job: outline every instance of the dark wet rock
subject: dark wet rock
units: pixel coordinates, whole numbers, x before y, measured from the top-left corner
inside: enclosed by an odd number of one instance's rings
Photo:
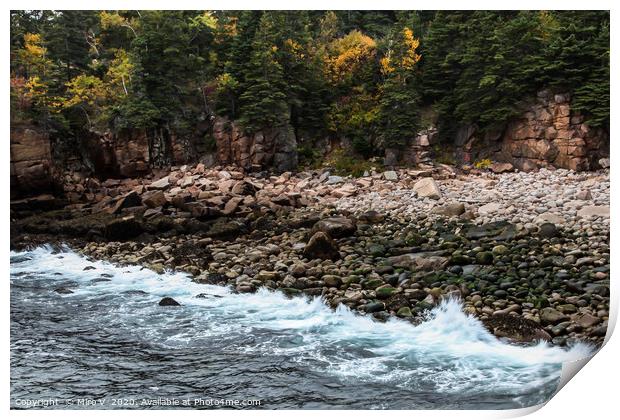
[[[383,222],[385,218],[382,214],[374,210],[370,210],[363,213],[358,217],[358,221],[368,224],[375,224]]]
[[[386,311],[380,311],[372,313],[372,317],[377,320],[383,322],[387,321],[390,317],[390,314]]]
[[[224,296],[219,295],[204,293],[200,293],[193,297],[202,299],[213,298],[221,298]]]
[[[493,240],[498,241],[510,241],[516,238],[517,236],[517,231],[516,226],[512,224],[508,224],[508,225],[504,227],[500,230],[499,234],[494,237],[493,236]]]
[[[159,303],[159,306],[182,306],[177,301],[170,297],[165,297],[161,299]]]
[[[508,297],[508,292],[504,291],[506,290],[498,289],[492,294],[496,297],[501,298],[499,299],[503,299],[507,297]]]
[[[379,299],[385,299],[390,297],[396,293],[398,289],[391,287],[381,287],[376,290],[376,297]]]
[[[580,327],[585,328],[589,328],[601,322],[601,319],[597,317],[593,316],[589,314],[583,314],[579,316],[578,316],[575,321]]]
[[[192,282],[193,282],[201,284],[217,284],[222,282],[226,282],[228,278],[227,278],[225,274],[217,273],[208,273],[205,277],[204,275],[196,277],[192,278]]]
[[[466,230],[465,235],[466,239],[474,239],[491,238],[497,241],[507,241],[515,239],[517,235],[516,226],[504,221],[499,221],[477,226],[473,226]]]
[[[494,335],[501,338],[506,338],[512,341],[520,343],[526,343],[543,340],[546,341],[551,341],[551,337],[540,325],[533,321],[517,316],[505,314],[495,314],[484,320],[483,325]]]
[[[438,214],[446,216],[459,216],[465,212],[465,207],[463,203],[450,203],[445,205],[436,207],[432,211],[432,213]]]
[[[405,306],[406,307],[401,307],[397,312],[397,316],[403,318],[409,318],[414,317],[410,308]]]
[[[114,214],[119,213],[123,209],[140,206],[142,204],[142,200],[136,191],[132,191],[118,199],[114,205],[108,210],[109,213]]]
[[[462,266],[466,265],[470,263],[470,258],[466,256],[459,253],[460,254],[453,254],[449,260],[449,264],[453,265]]]
[[[338,246],[335,242],[329,235],[321,231],[319,231],[312,236],[303,250],[303,256],[311,260],[314,259],[330,260],[335,261],[341,258],[338,248]]]
[[[94,270],[97,268],[93,266],[87,266],[82,270],[85,271]]]
[[[313,227],[316,223],[320,221],[320,215],[317,213],[312,213],[308,214],[305,214],[293,217],[287,221],[288,226],[293,229],[308,228]]]
[[[54,292],[64,295],[68,294],[72,294],[75,293],[71,290],[65,287],[60,287],[55,289],[54,288]]]
[[[543,238],[552,238],[557,237],[559,236],[559,232],[555,224],[551,223],[543,223],[539,228],[538,235]]]
[[[357,228],[355,223],[351,220],[347,218],[343,217],[332,217],[325,219],[321,220],[315,224],[313,228],[313,232],[323,232],[327,234],[333,238],[341,238],[353,235]]]
[[[478,264],[485,265],[489,265],[493,263],[493,252],[483,251],[482,252],[478,252],[476,255],[476,261]]]
[[[154,190],[156,191],[151,191],[144,193],[142,197],[142,201],[145,205],[151,209],[153,209],[164,206],[168,202],[165,195],[162,191]]]
[[[283,287],[285,288],[279,288],[278,290],[285,294],[287,296],[296,296],[302,293],[302,291],[298,289],[294,288],[289,288]]]
[[[386,308],[383,302],[379,302],[375,301],[376,302],[371,302],[364,305],[362,307],[363,310],[368,313],[372,313],[382,311]]]
[[[104,235],[107,240],[126,240],[137,236],[143,232],[143,228],[138,218],[132,215],[114,219],[105,225]]]
[[[489,223],[478,226],[473,226],[466,230],[465,235],[466,239],[479,239],[499,235],[501,231],[505,228],[507,224],[503,222],[495,222],[493,223]]]
[[[176,265],[198,265],[200,266],[205,264],[213,259],[212,254],[208,248],[199,245],[191,241],[187,241],[170,250],[170,255],[172,256],[173,260]]]
[[[213,238],[222,239],[233,239],[246,232],[246,227],[242,222],[234,220],[228,221],[224,219],[220,219],[219,221],[212,225],[210,229],[207,231],[206,235]]]
[[[398,311],[404,307],[408,307],[409,303],[408,299],[401,293],[392,294],[385,301],[386,309],[393,311]]]
[[[370,244],[367,250],[370,255],[377,257],[384,256],[386,253],[386,248],[384,245],[380,244]]]
[[[231,191],[234,195],[235,194],[242,196],[254,196],[259,189],[259,188],[256,184],[243,180],[239,181],[232,186]]]
[[[340,277],[339,276],[331,275],[323,275],[322,280],[327,287],[333,287],[338,288],[342,285],[342,281]]]
[[[543,325],[550,325],[548,324],[554,325],[559,323],[565,321],[569,320],[569,317],[561,312],[553,308],[548,307],[541,309],[540,314],[540,320]]]
[[[148,293],[144,291],[140,290],[129,290],[121,292],[122,294],[132,296],[144,296],[148,295]]]
[[[389,264],[398,268],[405,268],[413,270],[421,270],[428,271],[442,269],[448,264],[448,258],[442,256],[443,252],[441,251],[434,251],[432,252],[411,253],[390,257],[388,259]]]

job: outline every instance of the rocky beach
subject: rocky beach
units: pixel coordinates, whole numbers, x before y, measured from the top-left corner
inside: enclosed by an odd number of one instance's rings
[[[200,164],[170,168],[143,178],[99,181],[67,172],[63,178],[64,200],[46,195],[11,202],[11,245],[15,250],[46,243],[67,246],[91,259],[109,261],[119,265],[141,265],[159,273],[179,271],[190,274],[193,283],[228,286],[236,293],[253,293],[261,289],[278,290],[289,296],[319,297],[333,309],[343,305],[382,322],[394,317],[419,325],[439,303],[453,299],[462,303],[462,311],[481,320],[491,333],[510,343],[550,342],[563,347],[580,341],[600,345],[606,335],[609,313],[609,169],[583,173],[564,169],[543,169],[533,172],[513,171],[510,165],[494,165],[487,170],[438,164],[384,172],[370,171],[359,177],[332,175],[329,169],[272,175],[266,172],[248,173],[234,167],[207,168]],[[152,305],[178,305],[174,297],[167,297]],[[70,287],[55,290],[60,294],[73,294]]]

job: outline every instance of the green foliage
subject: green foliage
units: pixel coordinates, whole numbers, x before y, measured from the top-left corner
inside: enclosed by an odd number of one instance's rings
[[[540,89],[548,87],[573,93],[573,108],[589,116],[592,126],[609,126],[609,12],[544,12],[536,11],[502,12],[479,11],[475,12],[443,12],[437,12],[422,43],[423,66],[422,93],[425,102],[433,103],[439,115],[440,127],[444,138],[450,138],[457,128],[464,124],[475,124],[483,131],[499,128],[520,112],[521,104]]]
[[[374,162],[351,155],[342,149],[338,149],[332,153],[329,159],[325,163],[326,165],[334,168],[336,174],[344,176],[350,175],[356,177],[362,176],[366,171],[370,172],[372,170],[380,170],[381,165]]]
[[[420,95],[417,89],[416,77],[417,64],[421,58],[418,52],[419,40],[414,37],[412,29],[407,27],[403,18],[395,27],[388,40],[388,49],[381,62],[382,70],[385,80],[382,86],[381,105],[381,117],[385,146],[389,148],[402,148],[408,140],[414,137],[419,125],[420,115]]]
[[[311,145],[304,144],[297,147],[297,150],[300,167],[314,168],[318,168],[322,162],[323,154],[321,150],[319,150]]]
[[[239,97],[240,103],[240,122],[250,133],[263,128],[277,126],[285,123],[288,117],[288,109],[283,67],[277,60],[278,44],[274,33],[277,23],[274,13],[263,13],[253,41],[253,52],[250,59],[250,65],[244,77],[247,88]]]
[[[474,162],[474,167],[477,169],[487,169],[492,165],[492,161],[489,159],[487,158]]]
[[[452,141],[458,128],[473,123],[483,132],[495,130],[520,113],[523,104],[542,88],[571,93],[571,109],[584,115],[589,125],[609,129],[610,55],[609,12],[603,11],[231,11],[11,11],[11,117],[30,118],[51,129],[80,131],[85,129],[162,128],[191,133],[196,122],[219,114],[240,122],[250,132],[288,124],[300,139],[331,138],[347,139],[359,155],[366,158],[383,153],[384,147],[401,148],[430,122],[420,110],[432,109],[442,139]],[[342,158],[342,167],[355,167],[358,163]],[[315,158],[302,148],[299,153],[309,162]]]

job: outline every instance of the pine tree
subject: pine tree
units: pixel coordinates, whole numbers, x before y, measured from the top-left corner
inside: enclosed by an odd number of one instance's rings
[[[405,145],[407,140],[412,138],[415,134],[419,119],[420,96],[415,86],[416,74],[416,65],[421,57],[418,53],[419,40],[415,38],[412,30],[401,22],[396,28],[391,36],[388,49],[381,61],[381,69],[385,79],[382,87],[381,104],[381,118],[386,148],[400,148]]]
[[[289,116],[289,110],[287,102],[286,88],[282,66],[275,57],[278,50],[274,37],[275,27],[274,16],[266,11],[261,17],[252,45],[253,52],[243,78],[246,89],[240,96],[240,121],[247,131],[254,132],[266,128],[278,126],[287,121]]]

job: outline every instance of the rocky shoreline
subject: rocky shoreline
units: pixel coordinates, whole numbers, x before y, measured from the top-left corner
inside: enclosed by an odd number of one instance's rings
[[[422,322],[425,312],[446,298],[461,298],[465,312],[478,317],[497,336],[521,343],[544,340],[563,346],[578,340],[601,344],[606,334],[609,312],[609,170],[581,173],[566,170],[501,173],[510,168],[497,168],[493,171],[462,170],[443,165],[418,169],[371,173],[359,178],[334,176],[325,171],[250,176],[232,168],[206,169],[201,165],[178,168],[143,179],[97,181],[67,174],[64,201],[49,195],[11,202],[11,244],[13,249],[40,243],[65,244],[90,257],[125,264],[139,264],[161,273],[167,269],[189,272],[195,282],[232,286],[239,293],[252,293],[262,286],[292,295],[321,296],[332,308],[342,304],[380,320],[395,316],[416,323]]]

